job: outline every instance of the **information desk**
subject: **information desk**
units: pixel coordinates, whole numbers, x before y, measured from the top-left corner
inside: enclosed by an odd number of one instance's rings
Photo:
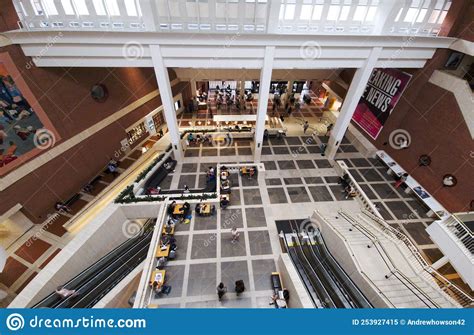
[[[160,247],[158,248],[155,256],[156,258],[167,257],[169,256],[170,249],[170,245],[167,245],[165,249],[162,250]]]
[[[405,182],[407,186],[406,193],[413,193],[431,210],[426,214],[430,217],[436,216],[442,218],[449,216],[451,214],[429,193],[412,177],[408,176]],[[407,172],[390,157],[385,151],[381,150],[376,153],[377,157],[385,163],[389,167],[387,173],[391,175],[395,174],[396,176],[400,177]]]

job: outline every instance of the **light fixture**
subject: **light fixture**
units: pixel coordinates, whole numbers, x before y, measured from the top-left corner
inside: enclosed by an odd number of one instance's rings
[[[192,126],[192,122],[190,121],[188,122],[189,126]]]
[[[197,123],[200,127],[202,123],[203,122],[199,121]]]

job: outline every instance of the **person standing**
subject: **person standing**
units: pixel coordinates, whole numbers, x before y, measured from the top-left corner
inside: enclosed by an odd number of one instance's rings
[[[332,130],[334,126],[332,123],[327,126],[327,130],[325,135],[326,137],[330,136]]]
[[[407,174],[409,173],[404,173],[396,182],[394,186],[395,186],[395,188],[401,187],[400,186],[404,183],[405,183],[409,175]]]
[[[238,232],[236,227],[233,227],[231,231],[232,236],[231,243],[234,243],[238,241],[239,239],[240,233]]]
[[[309,122],[307,121],[306,120],[303,126],[304,133],[306,133],[306,132],[309,127]]]
[[[217,293],[219,301],[221,301],[223,297],[227,291],[227,289],[223,283],[221,282],[217,287]]]

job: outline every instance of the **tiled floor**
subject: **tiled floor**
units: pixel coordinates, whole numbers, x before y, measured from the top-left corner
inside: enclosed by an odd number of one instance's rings
[[[218,209],[215,218],[193,218],[188,232],[177,228],[179,241],[187,240],[186,246],[180,252],[187,256],[179,255],[177,260],[169,262],[166,269],[185,265],[184,281],[167,280],[167,285],[180,287],[181,297],[163,296],[156,302],[163,307],[268,307],[268,299],[270,291],[269,274],[276,269],[275,261],[280,251],[274,218],[289,212],[293,218],[298,211],[308,213],[318,206],[331,207],[355,200],[346,199],[342,189],[338,182],[339,178],[328,160],[319,153],[319,143],[328,140],[322,137],[313,142],[302,136],[289,136],[282,140],[272,139],[264,142],[262,160],[266,168],[265,177],[260,181],[232,175],[231,206],[225,210]],[[424,208],[416,199],[393,187],[393,182],[378,161],[363,158],[345,138],[338,158],[346,161],[352,172],[368,195],[377,204],[389,223],[409,236],[433,263],[442,256],[425,232],[425,228],[433,220],[426,218]],[[192,156],[186,156],[182,169],[173,178],[173,184],[185,176],[205,180],[204,173],[210,165],[220,162],[237,162],[248,161],[247,157],[222,155],[223,149],[217,150],[217,156],[202,155],[208,148],[196,147]],[[232,293],[234,282],[238,279],[244,280],[247,290],[240,298]],[[216,286],[222,280],[229,291],[223,301],[219,302],[216,296]],[[243,148],[252,148],[252,142],[236,140],[229,146],[233,151]],[[231,244],[231,227],[237,227],[241,235],[239,241]]]

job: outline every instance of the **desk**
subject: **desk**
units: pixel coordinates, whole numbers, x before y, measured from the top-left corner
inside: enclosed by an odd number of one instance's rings
[[[177,215],[181,215],[185,213],[184,212],[183,205],[182,204],[178,204],[174,206],[173,214]]]
[[[243,175],[251,174],[253,170],[253,173],[255,173],[256,168],[254,167],[243,167],[240,169],[240,173]]]
[[[166,225],[165,225],[162,230],[162,235],[174,235],[175,230],[175,226],[172,226],[171,230],[168,234],[166,231]]]
[[[170,249],[170,245],[168,245],[167,244],[166,249],[162,250],[161,249],[159,246],[155,255],[156,258],[167,257],[169,256]]]
[[[166,270],[154,270],[151,275],[150,282],[151,283],[155,282],[153,281],[161,282],[162,285],[163,283],[164,285],[165,279]]]
[[[201,211],[200,209],[201,214],[206,214],[206,215],[211,213],[211,205],[209,204],[202,204],[201,207]]]

